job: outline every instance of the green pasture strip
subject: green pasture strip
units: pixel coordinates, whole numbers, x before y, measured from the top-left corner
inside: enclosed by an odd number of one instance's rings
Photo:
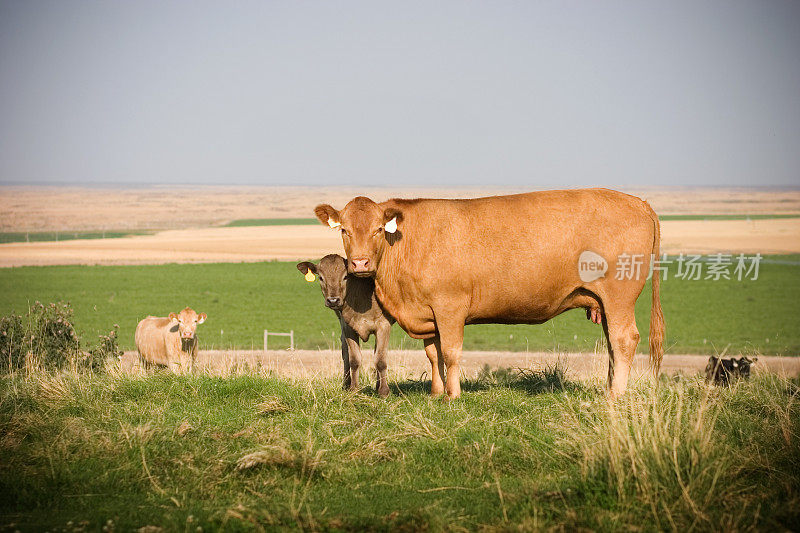
[[[335,313],[325,308],[318,283],[307,283],[292,262],[181,264],[137,266],[65,266],[0,268],[0,314],[24,313],[33,302],[69,301],[74,309],[76,327],[86,342],[93,343],[115,323],[120,325],[120,346],[132,350],[135,325],[148,314],[163,316],[187,306],[208,314],[208,320],[198,329],[202,348],[263,348],[263,329],[279,332],[294,330],[297,347],[308,349],[338,349],[340,337]],[[676,280],[673,266],[669,278],[661,283],[662,304],[667,326],[667,353],[704,353],[800,355],[800,256],[765,256],[757,280]],[[547,351],[604,351],[602,328],[587,320],[583,309],[569,311],[542,325],[471,325],[466,328],[464,348],[468,350]],[[651,289],[647,284],[636,306],[637,323],[641,336],[640,351],[647,352]],[[395,325],[390,347],[422,350],[421,341],[411,339]],[[288,339],[270,337],[270,348],[288,347]]]
[[[0,529],[27,531],[387,531],[564,530],[568,531],[733,530],[788,531],[800,524],[800,404],[790,399],[798,384],[764,375],[728,388],[710,388],[698,378],[662,378],[658,384],[638,383],[610,409],[601,384],[566,381],[557,368],[540,373],[484,372],[477,380],[465,381],[462,398],[448,402],[428,398],[429,382],[393,381],[389,398],[380,400],[369,387],[360,393],[342,392],[335,380],[291,381],[258,374],[227,377],[175,376],[165,371],[141,377],[120,375],[40,374],[0,378]]]
[[[119,238],[137,235],[148,235],[153,233],[153,231],[143,230],[125,230],[127,231],[84,232],[11,232],[0,233],[0,243],[31,242],[38,242],[89,239],[115,238]]]
[[[281,226],[304,225],[315,225],[320,223],[317,219],[313,218],[266,218],[264,219],[240,219],[234,220],[223,226],[226,227],[236,227],[259,226]]]
[[[688,221],[695,220],[758,220],[781,219],[791,219],[800,218],[800,213],[795,214],[687,214],[665,215],[660,215],[659,219],[663,221],[679,221],[684,220]]]

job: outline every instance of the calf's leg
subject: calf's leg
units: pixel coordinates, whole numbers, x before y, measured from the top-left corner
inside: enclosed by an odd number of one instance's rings
[[[345,332],[346,342],[348,349],[349,356],[348,360],[349,364],[350,386],[349,389],[352,391],[359,390],[359,380],[358,373],[361,362],[361,353],[359,339],[357,333],[349,327],[347,327]]]
[[[380,397],[386,398],[389,393],[387,365],[386,360],[387,351],[391,330],[391,325],[387,324],[379,327],[376,332],[375,349],[375,362],[377,378],[376,389]]]
[[[346,336],[342,330],[341,339],[342,354],[343,368],[343,389],[346,390],[350,388],[351,382],[350,372],[349,353],[348,344]]]

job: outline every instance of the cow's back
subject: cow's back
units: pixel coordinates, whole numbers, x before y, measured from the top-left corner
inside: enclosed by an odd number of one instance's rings
[[[464,200],[389,200],[380,206],[397,208],[404,214],[397,240],[385,250],[377,274],[380,301],[403,327],[432,323],[432,303],[441,307],[467,308],[467,322],[538,322],[551,318],[564,298],[582,284],[578,269],[578,258],[583,251],[591,251],[605,258],[611,276],[620,254],[645,254],[645,269],[649,262],[655,231],[654,213],[644,201],[630,195],[603,189],[550,191]]]
[[[165,317],[161,317],[149,316],[139,322],[135,332],[135,344],[141,360],[146,363],[159,365],[168,366],[170,362],[170,354],[167,345],[167,338],[169,334],[170,325],[172,321]]]

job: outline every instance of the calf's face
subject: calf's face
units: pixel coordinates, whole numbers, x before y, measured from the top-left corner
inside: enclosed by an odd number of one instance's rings
[[[315,214],[321,222],[341,232],[345,251],[347,256],[347,270],[357,276],[362,277],[374,276],[387,242],[387,234],[395,234],[398,223],[402,221],[402,212],[393,208],[384,209],[367,197],[355,197],[340,212],[325,203],[315,207]]]
[[[335,254],[331,254],[322,258],[318,264],[307,262],[302,262],[297,264],[298,270],[305,275],[308,280],[313,281],[313,277],[309,277],[307,273],[311,272],[319,278],[320,285],[326,306],[335,310],[341,310],[344,302],[346,287],[347,266],[345,258]]]
[[[179,313],[169,313],[169,320],[177,320],[181,339],[193,339],[196,335],[196,330],[197,326],[205,321],[208,316],[204,313],[198,314],[192,309],[187,307]]]

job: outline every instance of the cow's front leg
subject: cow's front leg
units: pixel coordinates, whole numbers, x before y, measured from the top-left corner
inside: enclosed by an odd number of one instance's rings
[[[445,389],[444,384],[444,359],[441,355],[440,343],[438,336],[424,340],[425,353],[431,364],[431,396],[435,397],[443,394]]]
[[[350,372],[349,353],[348,344],[345,332],[345,326],[340,316],[341,332],[341,344],[343,367],[343,389],[346,390],[350,388],[351,382]]]
[[[350,385],[349,389],[352,391],[359,390],[359,379],[358,374],[361,363],[361,353],[359,339],[357,334],[351,327],[346,327],[345,333],[346,343],[348,348],[349,356],[348,361],[349,365]]]
[[[184,351],[179,352],[178,367],[178,374],[185,375],[191,372],[191,366],[192,358],[191,354]]]
[[[444,360],[444,364],[446,368],[446,375],[445,388],[448,398],[453,399],[457,398],[461,395],[460,378],[460,361],[463,343],[464,323],[464,319],[451,313],[435,313],[436,325],[438,331],[440,346],[440,353]],[[442,320],[439,316],[443,316]]]
[[[384,398],[389,396],[388,375],[386,359],[388,346],[391,332],[391,325],[387,323],[380,326],[375,333],[376,337],[375,346],[375,362],[377,378],[376,385],[376,390],[380,397]]]

